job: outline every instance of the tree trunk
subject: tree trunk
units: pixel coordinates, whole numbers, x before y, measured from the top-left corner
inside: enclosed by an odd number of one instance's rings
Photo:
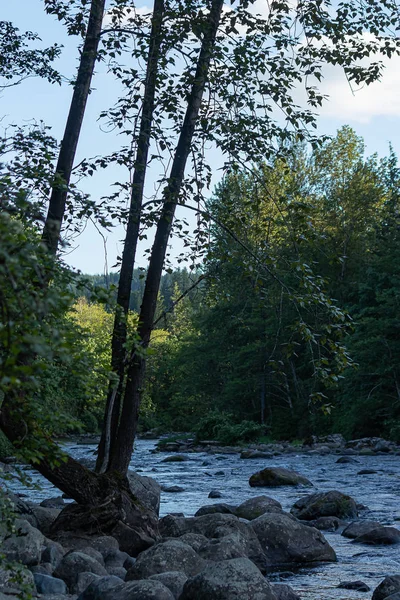
[[[151,254],[139,320],[139,328],[140,350],[145,351],[148,346],[153,325],[161,276],[169,238],[184,176],[187,161],[208,75],[212,55],[223,6],[223,0],[213,0],[208,18],[207,28],[205,30],[192,88],[188,101],[187,109],[176,149],[170,175],[169,182],[164,191],[164,203],[158,223]],[[136,433],[142,387],[144,379],[146,362],[142,353],[135,352],[128,369],[120,422],[116,441],[110,459],[109,469],[125,473],[128,469]]]
[[[56,168],[48,211],[42,235],[42,240],[52,255],[56,255],[60,240],[60,233],[65,210],[66,201],[70,179],[83,120],[96,60],[105,5],[105,0],[92,0],[89,19],[72,99]]]
[[[159,57],[162,38],[162,24],[164,12],[164,0],[155,0],[154,5],[144,94],[141,121],[134,167],[134,173],[132,182],[130,207],[118,286],[117,301],[112,338],[112,349],[111,368],[116,380],[110,383],[106,405],[103,428],[99,448],[96,469],[100,472],[104,472],[108,465],[109,456],[115,442],[119,420],[121,395],[123,390],[124,381],[127,333],[127,319],[131,294],[132,279],[139,233],[141,212],[151,133],[154,109]]]

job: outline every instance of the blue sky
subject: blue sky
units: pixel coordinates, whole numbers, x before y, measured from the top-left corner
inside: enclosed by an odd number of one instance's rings
[[[394,57],[387,65],[382,81],[359,90],[352,90],[341,71],[332,67],[327,69],[320,89],[330,97],[320,112],[319,133],[332,134],[345,123],[350,125],[365,139],[367,155],[376,152],[382,156],[387,153],[389,141],[400,155],[400,57]],[[13,88],[8,89],[0,96],[1,116],[5,117],[2,122],[27,122],[32,119],[42,120],[51,127],[56,138],[61,138],[71,96],[71,87],[66,84],[60,87],[32,78]],[[44,14],[42,0],[13,0],[2,3],[2,19],[11,21],[22,30],[30,30],[39,33],[44,45],[57,42],[65,47],[56,67],[68,78],[74,76],[77,60],[76,39],[67,37],[61,24],[53,17]],[[110,152],[118,147],[120,141],[116,133],[104,133],[96,121],[100,111],[112,105],[118,94],[117,86],[111,84],[103,69],[100,65],[93,84],[94,90],[90,96],[81,139],[79,144],[77,162],[86,156]],[[104,271],[105,260],[103,240],[90,223],[74,244],[66,259],[71,265],[87,273],[100,273]],[[110,184],[123,174],[116,169],[110,174],[103,173],[88,181],[84,189],[92,194],[95,199],[109,192]],[[121,250],[121,240],[125,234],[120,227],[105,234],[107,239],[108,267],[112,266]],[[266,0],[257,0],[256,5],[261,12],[267,8]],[[139,250],[139,265],[145,265],[144,258],[140,256],[145,246]],[[215,170],[214,181],[218,181],[219,173]]]

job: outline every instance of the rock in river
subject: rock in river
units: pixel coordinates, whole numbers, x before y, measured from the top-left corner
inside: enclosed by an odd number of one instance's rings
[[[307,486],[312,486],[312,483],[305,477],[295,471],[279,467],[266,468],[254,474],[250,477],[249,483],[251,487],[269,487],[292,486],[296,486],[300,485]]]
[[[270,585],[257,568],[251,561],[245,558],[238,558],[229,560],[211,563],[200,573],[186,582],[180,600],[277,600]]]
[[[356,543],[362,543],[372,545],[391,545],[400,544],[400,530],[393,527],[389,527],[379,526],[355,538],[354,541]]]
[[[132,568],[127,572],[126,581],[145,579],[152,575],[164,572],[177,571],[182,571],[188,576],[192,576],[198,573],[205,567],[205,561],[189,545],[177,540],[169,540],[158,544],[140,554]]]
[[[336,562],[336,554],[319,530],[302,524],[289,514],[285,513],[267,513],[250,522],[260,542],[267,559],[267,563],[269,567],[297,564],[325,562]]]
[[[244,502],[235,509],[235,513],[239,518],[243,518],[248,520],[252,520],[268,512],[282,512],[282,507],[280,503],[272,498],[265,496],[257,496],[249,499]]]
[[[392,595],[396,593],[400,593],[400,575],[394,575],[390,576],[387,576],[378,586],[373,593],[372,600],[385,600]]]
[[[337,491],[329,491],[308,495],[298,500],[293,506],[290,512],[297,518],[303,520],[313,520],[320,517],[333,516],[340,518],[353,518],[357,516],[357,503],[349,496]]]

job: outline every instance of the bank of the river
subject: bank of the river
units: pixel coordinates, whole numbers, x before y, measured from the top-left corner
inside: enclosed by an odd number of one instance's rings
[[[360,518],[379,521],[385,525],[396,525],[400,519],[400,470],[399,457],[395,454],[351,454],[354,462],[337,463],[341,450],[333,450],[329,453],[292,448],[270,458],[243,459],[238,452],[216,448],[211,445],[197,452],[186,452],[181,462],[165,462],[166,453],[155,452],[156,440],[138,440],[135,445],[131,468],[140,474],[154,477],[165,490],[178,486],[179,491],[162,491],[160,516],[170,513],[182,513],[186,516],[191,516],[202,506],[219,502],[236,505],[249,498],[265,494],[279,501],[285,510],[289,510],[296,500],[310,492],[310,488],[250,488],[248,481],[253,473],[267,466],[283,467],[297,471],[308,478],[314,485],[313,491],[338,490],[350,495],[367,508],[360,512]],[[303,600],[345,600],[353,598],[371,598],[372,592],[367,593],[336,588],[341,581],[362,580],[373,590],[386,575],[400,573],[400,546],[368,546],[355,543],[337,533],[323,532],[326,538],[337,553],[338,562],[325,564],[311,569],[301,569],[296,573],[290,569],[268,576],[272,581],[289,583],[297,592]],[[31,500],[38,501],[58,493],[45,481],[33,474],[34,481],[41,484],[41,489],[27,492],[14,483],[15,491],[28,494]],[[68,442],[67,450],[79,460],[93,461],[94,445]],[[212,490],[220,492],[221,497],[214,501],[208,497]],[[358,474],[366,469],[370,474]]]

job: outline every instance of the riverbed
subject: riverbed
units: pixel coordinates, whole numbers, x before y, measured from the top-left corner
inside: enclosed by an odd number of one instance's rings
[[[267,495],[279,501],[285,510],[289,510],[297,499],[314,491],[338,490],[351,496],[366,507],[360,514],[360,518],[380,521],[383,525],[400,526],[400,457],[395,455],[353,456],[357,463],[336,464],[338,454],[320,455],[303,453],[283,454],[272,459],[241,460],[238,454],[189,453],[185,462],[163,462],[166,453],[154,453],[156,442],[152,440],[137,440],[130,467],[141,474],[153,477],[163,486],[180,486],[185,490],[177,493],[162,492],[160,516],[173,512],[192,516],[200,506],[221,502],[236,505],[253,496]],[[386,575],[400,574],[400,546],[370,546],[357,544],[335,533],[323,533],[337,553],[338,562],[307,569],[272,574],[268,576],[271,581],[287,583],[295,589],[303,600],[348,600],[356,598],[370,599],[373,590]],[[283,467],[298,471],[312,481],[316,488],[251,488],[248,483],[250,475],[266,466]],[[33,481],[41,488],[28,490],[15,482],[12,486],[15,491],[27,494],[32,501],[38,501],[60,493],[44,479],[32,472]],[[76,458],[93,459],[94,445],[67,443],[64,448]],[[336,588],[339,582],[361,580],[371,588],[371,592],[365,593]],[[211,490],[218,490],[223,497],[216,500],[208,499]],[[374,474],[360,475],[356,474],[363,469],[376,470]]]

